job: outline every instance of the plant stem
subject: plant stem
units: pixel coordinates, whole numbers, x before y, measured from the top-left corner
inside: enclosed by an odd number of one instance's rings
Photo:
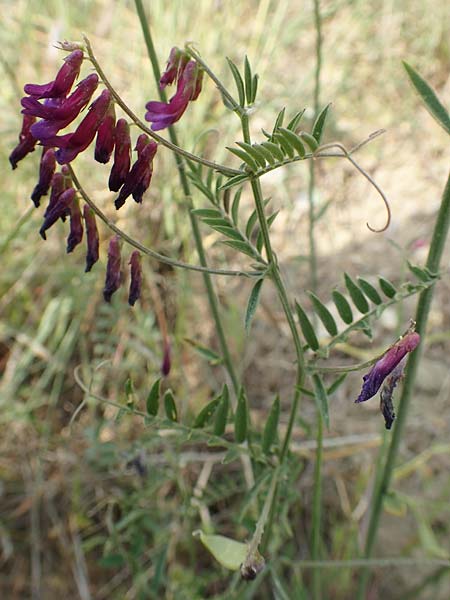
[[[373,500],[365,546],[364,557],[369,559],[372,555],[380,520],[384,496],[388,491],[400,444],[404,430],[418,368],[422,353],[423,342],[410,356],[407,365],[403,389],[398,408],[396,423],[379,485]],[[450,224],[450,174],[449,174],[435,226],[428,256],[426,267],[433,273],[438,272]],[[434,292],[434,285],[422,291],[419,297],[416,313],[416,330],[423,340],[425,336],[427,323]],[[369,571],[366,567],[362,572],[358,592],[358,599],[364,600],[369,577]]]
[[[323,448],[323,419],[319,410],[317,410],[317,445],[315,457],[314,480],[313,508],[312,519],[312,560],[316,561],[320,560],[320,551],[322,527],[322,470]],[[319,569],[315,569],[313,573],[313,596],[314,600],[320,600],[322,595],[321,590],[321,577]]]
[[[239,384],[226,339],[220,315],[218,302],[209,273],[204,272],[203,275],[204,282],[212,315],[214,321],[218,339],[224,363],[232,384],[236,397],[239,392]],[[202,266],[207,268],[207,263],[200,231],[197,219],[191,211],[193,206],[189,183],[185,171],[185,166],[181,154],[176,150],[174,150],[176,163],[178,169],[181,185],[187,201],[189,210],[189,216],[195,244],[199,260]],[[141,0],[135,0],[136,7],[148,53],[151,62],[155,80],[159,88],[160,73],[158,61],[146,15]],[[177,137],[174,127],[170,126],[168,129],[170,138],[175,148],[179,148]],[[159,93],[162,100],[165,101],[165,94],[163,90],[159,89]],[[217,165],[211,163],[208,167],[218,170]]]
[[[316,293],[317,289],[317,259],[314,228],[315,224],[314,196],[315,186],[315,165],[313,160],[311,160],[309,166],[308,203],[308,217],[309,221],[308,226],[309,250],[310,283],[312,292]],[[316,59],[314,83],[314,96],[313,100],[314,118],[318,116],[320,97],[320,81],[322,62],[322,37],[320,7],[320,0],[314,0],[314,19],[316,35],[316,43],[315,47],[316,53]]]

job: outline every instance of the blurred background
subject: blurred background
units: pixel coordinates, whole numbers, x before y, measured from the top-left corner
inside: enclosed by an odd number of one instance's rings
[[[138,419],[122,416],[86,397],[74,379],[74,369],[103,397],[125,404],[127,381],[133,381],[136,404],[142,408],[151,385],[159,374],[163,351],[162,322],[168,328],[172,350],[172,370],[167,384],[175,391],[181,415],[187,419],[204,405],[226,378],[222,369],[205,361],[185,338],[218,350],[201,276],[145,259],[143,299],[131,310],[123,287],[107,305],[102,298],[109,232],[101,228],[101,261],[86,275],[82,244],[70,255],[65,255],[65,229],[58,223],[43,242],[38,233],[43,211],[32,207],[30,195],[37,178],[40,151],[29,155],[13,173],[7,161],[21,128],[20,100],[24,83],[51,81],[64,55],[53,46],[57,40],[78,40],[86,33],[109,80],[136,114],[143,116],[145,102],[158,96],[133,1],[2,0],[0,25],[2,206],[0,217],[0,594],[6,599],[207,598],[307,598],[308,577],[295,568],[295,559],[307,558],[312,485],[314,405],[305,399],[294,439],[300,475],[277,534],[290,567],[279,565],[279,585],[259,592],[243,587],[227,597],[229,577],[190,535],[207,517],[213,530],[244,541],[254,528],[254,515],[243,514],[242,498],[247,484],[240,462],[223,465],[204,447],[181,448],[176,438],[157,434]],[[314,203],[324,214],[317,224],[318,296],[327,303],[334,288],[343,284],[343,271],[372,280],[379,274],[398,284],[409,278],[404,257],[423,265],[448,169],[448,138],[425,111],[407,81],[401,62],[406,59],[434,86],[447,108],[450,104],[450,4],[440,0],[322,0],[323,56],[320,104],[333,103],[323,142],[339,141],[349,148],[382,127],[388,131],[358,152],[358,160],[389,196],[393,217],[389,230],[375,235],[365,226],[382,227],[386,215],[382,203],[364,178],[340,158],[317,162]],[[289,0],[144,2],[162,69],[171,47],[190,41],[225,84],[232,86],[226,55],[241,67],[245,53],[260,77],[258,101],[251,123],[253,139],[262,141],[261,128],[270,129],[283,106],[289,118],[306,106],[306,130],[311,125],[315,63],[314,3]],[[447,255],[435,297],[420,375],[394,481],[395,493],[386,509],[375,555],[449,558],[450,427],[449,410],[450,290]],[[375,456],[385,437],[376,401],[355,407],[362,373],[354,373],[339,388],[330,407],[331,425],[325,441],[324,491],[326,556],[331,559],[355,559],[364,526]],[[244,334],[243,315],[251,282],[214,277],[230,346],[248,392],[253,422],[263,424],[275,393],[281,395],[285,423],[294,379],[293,350],[280,305],[267,284],[249,338]],[[86,191],[119,226],[153,249],[188,262],[198,263],[173,157],[162,147],[156,156],[152,184],[141,206],[130,202],[117,214],[107,184],[110,166],[93,162],[93,151],[86,152],[73,164]],[[291,294],[308,305],[308,165],[299,163],[263,177],[264,194],[281,213],[272,227],[273,243]],[[182,147],[237,167],[225,148],[240,139],[239,122],[224,106],[213,84],[206,79],[201,98],[192,104],[177,127]],[[375,569],[370,598],[450,598],[450,569],[422,564]],[[355,336],[331,358],[338,364],[363,362],[389,346],[407,327],[415,306],[415,298],[385,312],[376,324],[374,341]],[[357,571],[345,567],[322,570],[329,599],[351,599]],[[216,243],[218,235],[203,227],[204,241],[211,265],[248,268],[245,258]],[[251,213],[251,199],[244,190],[242,214]],[[201,196],[194,194],[195,207],[207,206]]]

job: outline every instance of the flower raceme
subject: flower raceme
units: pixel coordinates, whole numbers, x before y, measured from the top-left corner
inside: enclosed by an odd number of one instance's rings
[[[391,347],[386,352],[375,364],[370,372],[363,377],[363,384],[361,392],[355,403],[360,403],[372,398],[378,391],[386,378],[390,375],[408,353],[413,351],[420,342],[420,335],[414,331],[410,331]]]
[[[145,133],[138,137],[136,148],[138,155],[137,159],[126,177],[123,185],[115,202],[116,209],[119,209],[124,204],[126,199],[131,195],[137,203],[141,203],[144,193],[147,189],[150,183],[152,175],[152,162],[157,150],[157,145],[152,139],[151,141]]]
[[[168,103],[155,101],[151,101],[146,104],[147,111],[145,115],[145,119],[152,123],[152,130],[157,131],[165,128],[173,124],[179,120],[184,113],[189,103],[197,99],[201,91],[203,75],[203,71],[199,65],[193,60],[189,60],[180,70],[177,66],[177,90],[175,95],[170,99]],[[174,81],[172,77],[174,71],[167,68],[166,73],[170,72],[172,74],[166,77],[163,82],[167,80]]]

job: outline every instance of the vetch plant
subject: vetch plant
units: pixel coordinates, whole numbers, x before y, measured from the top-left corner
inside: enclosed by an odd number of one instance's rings
[[[440,261],[450,219],[450,190],[447,184],[425,268],[408,263],[412,279],[397,287],[382,276],[376,284],[343,273],[341,288],[330,291],[328,302],[318,297],[312,195],[315,182],[314,163],[325,158],[345,158],[373,187],[386,209],[386,224],[375,233],[389,227],[391,212],[385,193],[354,158],[358,150],[381,135],[379,130],[349,150],[339,141],[322,143],[331,104],[319,108],[320,54],[320,11],[315,2],[318,37],[314,122],[309,129],[303,124],[305,110],[295,106],[280,110],[269,130],[263,129],[257,141],[251,138],[250,122],[262,84],[245,56],[243,70],[227,59],[236,90],[229,90],[198,51],[188,44],[182,49],[173,47],[162,75],[141,1],[135,1],[160,98],[142,106],[144,121],[132,111],[105,73],[87,37],[82,44],[61,43],[61,49],[69,52],[53,81],[46,84],[25,84],[22,105],[23,122],[18,144],[9,157],[13,169],[40,145],[42,149],[38,182],[30,196],[36,208],[48,197],[39,233],[45,241],[53,225],[61,220],[68,230],[67,253],[75,252],[86,237],[86,271],[96,270],[101,248],[98,226],[101,220],[108,235],[107,260],[103,298],[108,303],[125,282],[125,268],[129,271],[128,303],[133,307],[142,295],[142,262],[147,256],[177,268],[201,272],[220,348],[217,354],[198,345],[199,352],[225,367],[227,380],[193,419],[186,422],[175,392],[167,387],[173,356],[169,338],[163,326],[162,378],[153,383],[145,399],[131,391],[126,406],[95,394],[76,371],[76,380],[88,396],[116,407],[123,414],[138,416],[156,433],[170,429],[183,441],[219,446],[227,451],[223,462],[239,460],[246,464],[255,482],[251,492],[257,512],[254,530],[248,540],[235,540],[203,530],[195,532],[206,548],[227,569],[239,571],[245,581],[266,576],[265,564],[277,559],[271,555],[271,534],[284,501],[283,488],[293,479],[292,440],[294,427],[300,416],[301,398],[315,403],[317,440],[310,548],[311,559],[319,565],[324,541],[321,535],[323,435],[334,413],[329,400],[349,372],[372,368],[364,377],[357,403],[365,402],[380,392],[380,405],[387,430],[393,426],[392,440],[373,495],[370,521],[364,555],[370,562],[378,527],[383,499],[387,494],[412,391],[434,287],[439,277]],[[251,394],[239,379],[223,323],[211,276],[241,277],[253,282],[242,325],[249,336],[264,285],[274,285],[291,337],[295,355],[295,379],[286,424],[282,427],[280,396],[276,394],[262,427],[253,424]],[[89,151],[100,164],[112,164],[105,184],[114,195],[113,204],[118,211],[131,198],[145,207],[145,196],[153,177],[158,177],[158,157],[165,151],[174,155],[200,264],[185,263],[150,249],[118,227],[89,196],[86,183],[79,180],[73,164]],[[306,161],[310,166],[310,284],[301,298],[290,297],[269,231],[283,205],[274,211],[264,193],[261,178],[264,174],[291,165],[301,166]],[[201,91],[212,80],[226,109],[234,113],[240,122],[242,138],[234,144],[227,139],[228,160],[223,165],[180,147],[173,124],[188,118],[190,103],[202,100]],[[407,332],[380,355],[362,364],[338,367],[326,365],[336,346],[361,331],[370,338],[383,311],[419,294],[417,313]],[[245,266],[241,270],[209,267],[199,224],[221,235],[221,242],[235,253]],[[408,64],[406,70],[432,115],[450,133],[450,117],[431,89]],[[243,191],[251,188],[253,211],[244,221],[240,203]],[[394,413],[393,394],[405,371],[397,419]],[[362,571],[359,594],[363,599],[368,579],[367,563]],[[317,567],[313,579],[314,598],[322,593]],[[73,88],[87,61],[94,70]],[[167,100],[166,86],[174,86],[175,93]],[[325,332],[319,334],[319,323]]]

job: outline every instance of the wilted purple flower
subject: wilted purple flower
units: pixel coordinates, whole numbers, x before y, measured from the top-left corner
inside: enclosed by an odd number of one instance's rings
[[[25,84],[24,89],[25,93],[38,99],[47,98],[52,98],[65,97],[69,92],[76,78],[78,77],[83,59],[83,54],[82,50],[77,49],[67,56],[64,60],[64,64],[58,72],[54,80],[46,84],[41,85],[37,84]]]
[[[129,126],[126,120],[122,118],[117,121],[115,131],[115,140],[114,161],[109,180],[109,189],[112,191],[117,192],[123,184],[129,172],[131,163],[131,143]]]
[[[201,90],[203,72],[200,66],[196,62],[191,60],[186,65],[178,81],[176,94],[172,97],[168,103],[153,101],[146,103],[146,110],[145,119],[152,123],[152,130],[157,131],[166,128],[179,120],[185,111],[190,101],[196,100]]]
[[[120,243],[120,239],[118,236],[114,236],[110,241],[108,251],[108,255],[105,284],[103,292],[103,295],[106,302],[110,302],[112,295],[121,285],[121,264]]]
[[[78,201],[75,197],[70,206],[70,230],[69,235],[67,241],[67,253],[71,253],[78,244],[81,243],[83,235],[83,227],[80,208]]]
[[[45,241],[46,237],[45,232],[60,218],[67,215],[75,198],[75,189],[71,187],[59,194],[59,195],[51,207],[49,206],[44,217],[44,222],[41,227],[39,233]]]
[[[125,202],[129,195],[132,195],[136,202],[142,202],[142,197],[144,193],[149,186],[152,174],[152,162],[157,150],[157,144],[152,140],[145,145],[142,140],[138,146],[142,149],[138,152],[138,158],[130,170],[115,202],[116,209],[119,209]]]
[[[94,212],[86,203],[83,208],[83,213],[86,229],[87,246],[86,265],[85,272],[89,272],[94,264],[99,260],[99,236]]]
[[[420,341],[420,335],[415,332],[409,332],[390,348],[386,352],[381,359],[377,361],[371,371],[363,377],[363,384],[361,392],[358,398],[355,402],[358,403],[366,401],[375,395],[381,386],[386,377],[390,374],[405,356],[416,348]]]
[[[41,156],[39,172],[39,180],[32,193],[31,198],[36,208],[39,207],[41,197],[47,194],[51,184],[56,165],[55,153],[53,148],[44,147]]]
[[[29,153],[34,151],[37,140],[32,134],[30,130],[32,125],[36,122],[36,118],[28,115],[24,115],[21,131],[19,135],[19,143],[10,154],[9,160],[13,170],[17,168],[17,163],[25,157]]]
[[[95,160],[105,165],[109,160],[114,149],[115,139],[115,125],[116,117],[115,113],[114,102],[111,101],[105,117],[104,118],[98,130],[95,149]]]
[[[31,131],[33,135],[43,143],[48,139],[54,136],[62,129],[66,127],[75,119],[88,103],[98,85],[98,76],[95,74],[91,74],[79,83],[76,90],[67,98],[48,99],[42,104],[34,97],[25,97],[20,100],[23,107],[22,113],[32,115],[44,119],[34,124]]]
[[[142,278],[141,255],[136,249],[132,254],[129,262],[130,266],[130,274],[131,276],[129,292],[128,302],[130,306],[134,306],[135,302],[139,299],[141,292],[142,282]]]
[[[161,366],[161,372],[164,377],[166,377],[169,375],[171,368],[171,350],[169,341],[166,339],[165,341],[164,339],[163,360]]]
[[[60,136],[56,136],[46,139],[47,144],[60,148],[56,153],[56,158],[59,164],[64,164],[69,163],[76,158],[78,154],[86,149],[92,142],[99,127],[105,116],[111,101],[111,95],[109,91],[105,89],[95,101],[90,106],[87,114],[78,126],[75,132]]]
[[[189,60],[189,56],[183,51],[176,47],[173,47],[170,52],[169,58],[167,63],[166,68],[160,79],[160,88],[163,89],[169,84],[171,84],[178,79],[181,75],[185,67]]]
[[[395,414],[392,399],[393,393],[396,386],[399,381],[403,376],[403,372],[406,360],[405,356],[386,379],[381,390],[380,397],[380,409],[385,421],[385,425],[386,429],[390,430],[395,419]]]

